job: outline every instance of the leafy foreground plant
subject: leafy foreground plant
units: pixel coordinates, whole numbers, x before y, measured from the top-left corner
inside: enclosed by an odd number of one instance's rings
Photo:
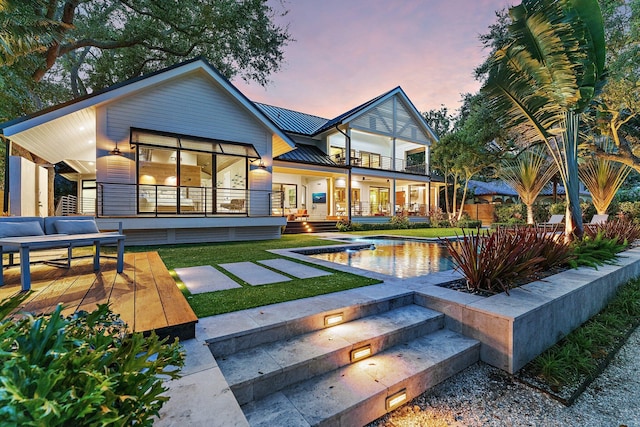
[[[475,291],[483,291],[492,293],[507,292],[517,283],[533,278],[541,271],[548,270],[567,263],[572,257],[571,247],[556,237],[555,233],[540,233],[537,229],[525,227],[513,230],[499,229],[493,233],[486,232],[463,234],[462,241],[441,240],[448,248],[454,262],[456,270],[462,273],[470,290]]]
[[[527,382],[533,377],[542,382],[542,388],[569,397],[554,396],[569,405],[606,366],[617,350],[640,323],[640,278],[636,278],[621,287],[617,294],[603,310],[529,363],[518,375]],[[565,389],[573,389],[568,394]]]
[[[585,228],[585,236],[592,238],[596,238],[597,235],[601,234],[603,238],[610,239],[615,239],[620,244],[627,246],[640,238],[640,224],[637,224],[628,219],[616,219],[602,223],[591,225]]]
[[[4,426],[64,426],[73,425],[118,426],[129,425],[152,426],[154,417],[168,398],[160,395],[165,389],[162,384],[162,378],[177,378],[179,369],[184,364],[184,355],[180,352],[177,340],[170,345],[153,333],[146,338],[140,333],[127,334],[125,324],[105,305],[101,305],[93,312],[80,312],[66,318],[61,316],[62,305],[50,314],[10,319],[9,315],[27,295],[0,301],[0,423]]]
[[[576,257],[568,262],[574,268],[581,266],[587,266],[595,268],[601,265],[614,262],[618,253],[625,249],[628,245],[628,240],[620,240],[620,237],[606,238],[603,231],[599,231],[594,237],[589,236],[585,236],[582,240],[575,243],[573,251]]]

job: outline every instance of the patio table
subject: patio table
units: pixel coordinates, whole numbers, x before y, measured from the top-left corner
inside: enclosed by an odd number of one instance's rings
[[[30,265],[30,251],[38,250],[90,246],[94,246],[94,271],[99,271],[100,246],[104,244],[117,244],[117,259],[116,268],[118,273],[122,273],[124,265],[124,243],[125,235],[118,233],[90,233],[86,234],[74,234],[68,235],[64,234],[12,237],[0,238],[0,258],[1,260],[4,250],[19,251],[20,257],[21,279],[22,290],[25,291],[29,290],[31,286]],[[3,271],[0,275],[0,286],[3,286]]]

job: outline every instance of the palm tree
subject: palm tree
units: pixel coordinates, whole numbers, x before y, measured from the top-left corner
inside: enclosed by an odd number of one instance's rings
[[[557,165],[551,160],[550,160],[542,148],[535,147],[522,153],[514,159],[503,162],[502,166],[498,172],[499,177],[515,189],[522,201],[527,207],[527,224],[534,224],[533,205],[539,194],[552,177],[557,173]]]
[[[581,238],[583,230],[579,200],[578,157],[578,128],[579,116],[592,99],[603,75],[605,55],[603,19],[597,0],[524,0],[522,4],[511,8],[509,12],[512,20],[508,31],[509,43],[494,53],[484,90],[492,100],[492,108],[501,113],[505,124],[518,130],[526,140],[544,142],[557,167],[567,195],[566,238],[570,239],[573,234]]]
[[[624,164],[597,156],[592,156],[580,165],[579,172],[580,178],[592,195],[592,200],[598,214],[605,214],[615,195],[631,171],[631,167]],[[614,144],[611,140],[607,138],[604,143],[598,144],[604,153],[609,153],[614,151]]]

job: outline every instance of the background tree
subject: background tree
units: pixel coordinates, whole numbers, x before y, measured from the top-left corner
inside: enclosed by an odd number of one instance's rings
[[[443,177],[445,185],[444,187],[445,195],[445,209],[447,213],[451,212],[449,201],[449,179],[454,157],[450,150],[450,145],[442,141],[451,133],[455,119],[454,115],[450,113],[446,107],[442,106],[439,110],[431,110],[422,113],[425,120],[438,137],[439,141],[432,146],[430,159],[432,174],[435,172]]]
[[[611,139],[616,147],[608,151],[593,141],[587,143],[587,150],[594,152],[601,158],[621,162],[640,172],[640,60],[640,0],[600,0],[604,21],[607,50],[607,81],[592,110],[595,131]]]
[[[521,153],[513,159],[505,160],[498,171],[498,176],[516,190],[522,201],[527,206],[527,224],[535,224],[533,206],[539,194],[551,179],[557,172],[557,167],[553,161],[547,156],[546,151],[543,147],[537,146],[525,151]]]
[[[443,127],[444,122],[449,130],[432,149],[432,164],[445,176],[445,203],[447,211],[451,217],[461,218],[466,197],[468,193],[468,181],[487,168],[495,164],[505,151],[507,138],[504,131],[495,118],[485,98],[479,94],[474,95],[466,94],[463,98],[463,104],[456,119],[448,115],[449,122],[442,119],[442,114],[425,114],[427,121],[434,120],[436,126]],[[448,192],[449,183],[453,186],[451,201]],[[462,187],[462,193],[459,206],[457,194]]]
[[[264,0],[192,0],[170,1],[142,0],[32,0],[25,1],[9,0],[6,7],[1,8],[0,18],[10,23],[10,33],[18,35],[4,43],[0,53],[0,121],[29,113],[48,105],[70,99],[196,56],[202,56],[208,60],[228,78],[239,77],[265,84],[269,74],[279,69],[283,56],[283,48],[291,39],[287,29],[274,24],[275,12]]]
[[[521,4],[510,9],[511,23],[508,28],[510,42],[493,54],[487,79],[483,89],[492,100],[492,107],[502,118],[505,125],[521,132],[526,140],[544,142],[557,165],[565,188],[567,202],[566,223],[566,239],[574,234],[581,238],[583,231],[579,195],[579,185],[577,161],[578,153],[578,119],[595,94],[603,74],[605,58],[605,46],[602,16],[597,0],[526,0]]]
[[[616,161],[611,160],[595,155],[589,157],[580,165],[579,172],[580,178],[591,194],[593,204],[598,214],[604,215],[616,194],[632,170],[631,167]],[[596,143],[602,152],[612,152],[615,148],[614,142],[607,138],[599,138],[602,142]]]

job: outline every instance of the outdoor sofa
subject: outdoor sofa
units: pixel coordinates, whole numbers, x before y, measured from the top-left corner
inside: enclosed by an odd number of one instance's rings
[[[9,266],[15,265],[13,255],[19,252],[21,256],[21,277],[24,291],[30,286],[30,273],[28,264],[29,252],[33,251],[63,248],[67,248],[67,259],[60,263],[55,260],[47,262],[70,269],[73,247],[95,246],[94,261],[94,269],[99,268],[100,244],[118,244],[117,265],[118,272],[122,272],[124,244],[124,236],[120,227],[119,232],[104,233],[99,230],[94,217],[90,216],[19,217],[9,217],[0,217],[0,257],[2,264],[2,273],[4,269],[4,254],[9,254]],[[0,275],[0,286],[3,285],[3,274]]]

